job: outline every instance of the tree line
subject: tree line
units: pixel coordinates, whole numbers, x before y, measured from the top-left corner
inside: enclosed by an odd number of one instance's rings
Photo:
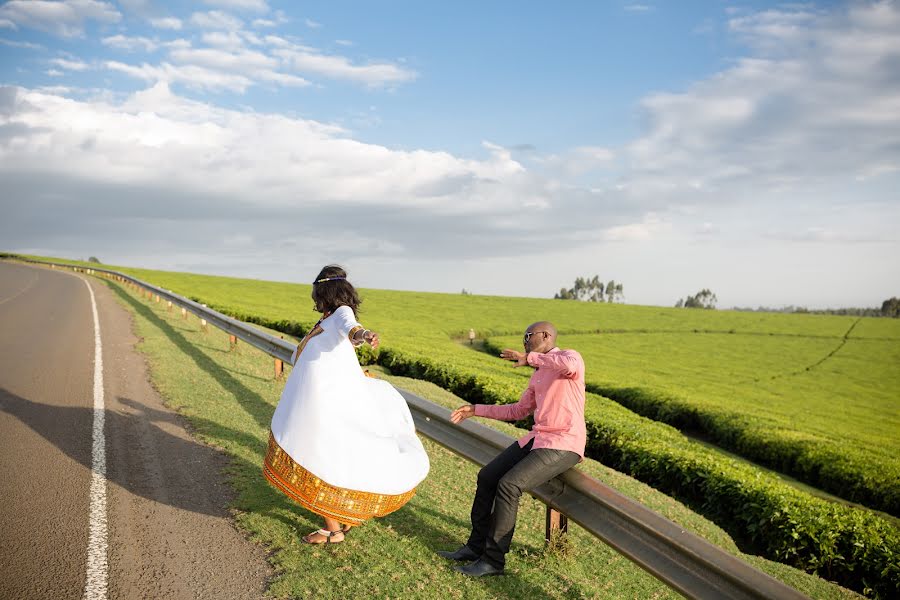
[[[589,302],[604,302],[611,303],[624,301],[623,284],[615,281],[611,280],[605,284],[600,280],[598,275],[591,277],[577,277],[572,288],[561,288],[559,292],[554,295],[554,299],[575,300]]]

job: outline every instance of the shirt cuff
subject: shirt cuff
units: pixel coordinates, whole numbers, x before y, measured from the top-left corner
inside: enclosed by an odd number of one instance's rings
[[[481,404],[475,404],[474,407],[474,415],[477,416],[482,417],[486,416],[486,410],[485,410],[487,405]]]

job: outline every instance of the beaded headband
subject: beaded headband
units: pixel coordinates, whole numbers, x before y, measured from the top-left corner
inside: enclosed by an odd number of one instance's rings
[[[313,284],[316,284],[329,281],[342,280],[346,280],[346,276],[337,276],[335,277],[328,277],[316,280]]]

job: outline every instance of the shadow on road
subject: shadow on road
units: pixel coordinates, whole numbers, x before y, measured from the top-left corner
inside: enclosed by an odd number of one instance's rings
[[[135,495],[187,511],[218,516],[227,516],[232,493],[222,484],[224,468],[252,469],[261,467],[233,457],[226,457],[215,449],[192,440],[183,432],[177,435],[166,430],[183,427],[182,419],[175,414],[154,409],[127,398],[118,398],[126,410],[121,411],[106,409],[105,416],[107,478],[110,482]],[[93,420],[93,408],[56,406],[32,401],[0,387],[0,411],[16,418],[76,462],[92,470],[90,433]],[[226,434],[249,447],[258,447],[261,455],[263,448],[260,441],[240,432],[231,431]],[[198,424],[222,429],[221,425],[197,420]]]

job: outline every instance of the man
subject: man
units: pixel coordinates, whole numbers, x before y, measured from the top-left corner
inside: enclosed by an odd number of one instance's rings
[[[500,357],[514,362],[515,368],[529,365],[536,368],[526,389],[517,403],[508,405],[465,405],[452,412],[451,420],[455,425],[474,415],[507,421],[515,421],[534,413],[534,426],[529,433],[503,451],[479,472],[476,492],[471,511],[472,530],[468,541],[456,551],[440,551],[439,556],[458,561],[471,561],[469,565],[455,567],[460,573],[475,577],[504,574],[505,560],[514,532],[519,501],[523,492],[535,488],[567,470],[583,459],[586,437],[584,414],[585,395],[584,362],[579,353],[573,350],[560,350],[556,345],[557,331],[550,322],[537,322],[528,327],[524,335],[524,353],[509,349],[502,350]]]

